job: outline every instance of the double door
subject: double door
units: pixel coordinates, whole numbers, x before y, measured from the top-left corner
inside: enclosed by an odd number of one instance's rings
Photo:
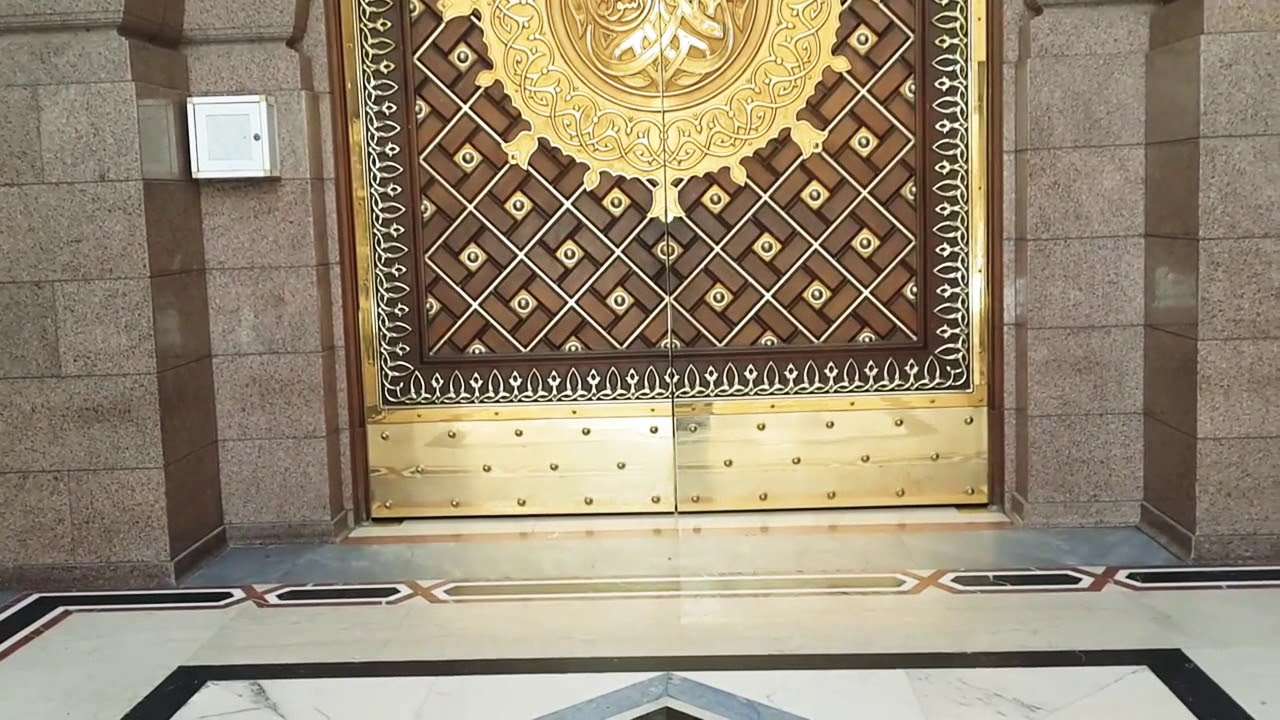
[[[981,14],[961,3],[842,0],[353,0],[344,15],[371,507],[373,517],[593,513],[983,503],[987,500],[981,142],[978,90]]]

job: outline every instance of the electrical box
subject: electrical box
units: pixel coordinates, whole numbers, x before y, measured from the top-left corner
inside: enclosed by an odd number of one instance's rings
[[[275,104],[270,97],[262,95],[190,97],[187,104],[192,178],[199,179],[274,178],[280,175]]]

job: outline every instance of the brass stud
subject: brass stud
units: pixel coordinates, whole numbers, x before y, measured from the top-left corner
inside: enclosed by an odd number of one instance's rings
[[[819,280],[815,280],[804,290],[804,298],[806,302],[816,309],[820,309],[831,297],[831,291]]]
[[[766,424],[762,422],[756,425],[756,429],[759,431],[764,431],[766,428]]]
[[[904,488],[898,488],[896,491],[896,496],[900,498],[905,496],[906,492]]]
[[[522,437],[524,433],[522,429],[516,429],[513,434],[517,437]]]
[[[415,472],[418,474],[422,474],[425,470],[423,466],[422,465],[419,465],[415,466]]]
[[[935,461],[939,460],[940,456],[938,453],[932,453],[930,457],[931,461]]]
[[[895,426],[902,426],[904,423],[903,419],[899,418],[895,418],[893,422]]]
[[[827,492],[826,496],[828,500],[833,500],[836,496],[836,492],[833,490]]]
[[[870,461],[871,457],[865,454],[861,456],[861,462],[863,463],[867,463]]]
[[[752,246],[753,251],[763,260],[767,262],[771,260],[781,249],[781,243],[773,236],[767,232],[761,234]]]
[[[696,494],[695,494],[690,497],[691,502],[696,503],[700,502],[700,495]]]
[[[558,463],[550,463],[549,467],[551,471],[556,471],[560,468],[559,467]]]
[[[387,500],[383,502],[383,507],[387,509],[391,508],[393,504],[391,500]]]
[[[593,505],[594,501],[592,497],[587,495],[584,499],[584,503],[589,506]]]
[[[453,430],[449,430],[447,433],[447,437],[452,439],[457,437],[457,433]]]
[[[767,501],[768,497],[768,493],[767,492],[763,492],[758,495],[760,501]]]
[[[651,426],[649,430],[651,434],[657,434],[659,431],[659,427],[657,426]]]
[[[488,257],[484,250],[474,243],[470,243],[459,253],[458,258],[461,263],[470,271],[474,271],[481,267],[487,261]]]
[[[616,465],[619,470],[622,470],[626,468],[626,463],[621,461],[619,461]]]
[[[880,139],[866,127],[861,127],[855,134],[849,143],[850,147],[861,157],[866,158],[871,154],[880,143]]]
[[[486,473],[491,472],[492,468],[490,464],[486,464],[482,466],[482,470]]]
[[[380,433],[380,438],[385,441],[390,439],[390,435],[388,432],[384,431],[384,432]]]
[[[974,418],[971,416],[969,416],[965,418],[964,423],[966,425],[970,425],[974,422]]]
[[[698,430],[698,425],[696,424],[690,424],[688,427],[688,431],[691,433],[696,433]]]
[[[591,430],[589,427],[584,427],[581,431],[582,435],[586,436],[591,434]]]
[[[834,421],[828,421],[824,424],[827,429],[833,429],[835,425]]]
[[[724,459],[723,463],[725,467],[732,467],[733,465],[733,460],[731,459]]]
[[[458,508],[460,505],[460,501],[456,498],[455,498],[450,501],[450,506],[453,508]]]
[[[538,301],[526,290],[521,290],[517,295],[512,298],[508,305],[516,314],[523,318],[529,316],[539,305]]]
[[[649,498],[649,502],[650,502],[656,505],[662,501],[662,495],[655,495]]]
[[[864,228],[855,237],[850,244],[861,257],[869,258],[881,244],[881,239],[869,230]]]
[[[522,507],[526,506],[527,502],[525,498],[518,498],[516,502],[518,506]]]
[[[801,197],[802,201],[812,209],[818,210],[829,196],[827,189],[822,185],[818,181],[814,180],[802,190]]]
[[[965,494],[970,496],[974,495],[976,491],[973,487],[966,487],[964,491]]]
[[[801,462],[801,458],[797,456],[792,458],[791,463],[794,465],[799,465]]]

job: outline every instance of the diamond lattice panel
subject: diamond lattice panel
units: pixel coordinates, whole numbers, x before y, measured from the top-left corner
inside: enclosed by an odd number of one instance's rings
[[[531,156],[528,170],[510,164],[503,146],[526,127],[500,86],[480,87],[475,80],[490,64],[477,50],[485,47],[478,27],[468,18],[442,23],[435,11],[426,7],[413,24],[417,37],[414,67],[419,177],[422,199],[424,282],[426,317],[423,349],[431,356],[643,350],[661,347],[667,338],[666,263],[661,254],[666,227],[645,212],[652,190],[640,181],[608,178],[590,192],[583,188],[584,166],[545,146]]]
[[[844,7],[838,51],[852,66],[842,74],[827,73],[802,117],[827,134],[822,151],[804,159],[795,143],[777,141],[747,161],[748,182],[740,187],[724,173],[686,181],[678,194],[689,216],[674,220],[670,231],[682,250],[672,263],[674,280],[673,337],[684,347],[803,345],[916,340],[920,333],[920,312],[915,300],[919,247],[915,195],[916,171],[913,5],[906,2],[876,3],[859,0]]]

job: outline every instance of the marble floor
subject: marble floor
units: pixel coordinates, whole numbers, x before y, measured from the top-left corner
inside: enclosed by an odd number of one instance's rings
[[[1183,566],[1137,532],[1002,529],[999,519],[963,520],[964,527],[861,525],[826,515],[817,522],[776,519],[656,529],[642,524],[562,528],[370,529],[339,545],[236,549],[223,555],[175,590],[16,595],[0,613],[0,718],[167,720],[403,720],[431,718],[491,720],[832,719],[940,720],[1019,719],[1280,719],[1280,568],[1200,568]]]

